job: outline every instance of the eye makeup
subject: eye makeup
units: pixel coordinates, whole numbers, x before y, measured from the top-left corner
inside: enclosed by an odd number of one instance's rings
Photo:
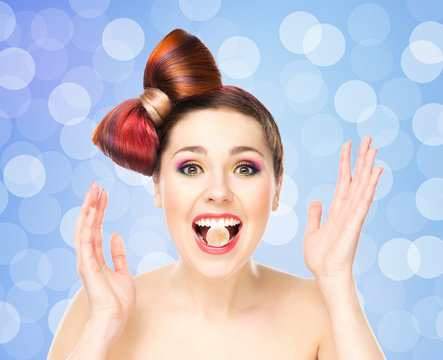
[[[177,171],[182,174],[188,176],[194,176],[198,174],[188,174],[184,172],[184,169],[191,166],[195,166],[199,167],[203,169],[203,171],[206,171],[206,168],[200,163],[196,161],[192,160],[183,160],[185,161],[180,161],[176,166],[176,171]]]
[[[235,170],[236,168],[244,166],[251,168],[253,172],[250,174],[244,175],[246,176],[250,176],[255,175],[255,174],[260,172],[261,170],[261,168],[259,164],[254,161],[250,160],[243,160],[233,165],[232,169],[231,167],[231,172]]]
[[[252,170],[250,174],[243,174],[243,176],[251,176],[255,175],[261,171],[261,167],[256,161],[250,160],[243,160],[235,163],[231,168],[231,172],[234,172],[237,168],[246,167]],[[177,163],[175,167],[176,171],[184,175],[189,176],[194,176],[199,174],[188,174],[183,170],[189,167],[193,166],[201,168],[204,172],[206,169],[200,162],[193,160],[184,160]]]

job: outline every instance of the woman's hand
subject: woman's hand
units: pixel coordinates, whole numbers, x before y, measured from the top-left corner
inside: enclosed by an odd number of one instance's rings
[[[75,231],[75,244],[77,256],[77,268],[89,301],[90,318],[89,323],[99,327],[105,326],[109,329],[107,341],[113,341],[119,336],[125,325],[129,315],[135,304],[136,294],[134,282],[127,263],[123,240],[118,232],[111,235],[111,253],[115,271],[111,270],[105,263],[102,246],[102,226],[107,200],[107,194],[104,189],[99,197],[99,186],[93,182],[90,191],[86,191],[86,196],[79,215]]]
[[[350,140],[342,148],[338,179],[333,200],[324,224],[320,227],[322,208],[321,202],[316,200],[311,202],[308,212],[306,229],[303,242],[304,259],[307,267],[314,275],[316,279],[352,278],[352,269],[359,238],[366,217],[373,199],[379,177],[383,170],[382,166],[373,169],[377,148],[369,148],[372,138],[368,136],[362,139],[359,151],[353,179],[351,175],[350,158],[351,144]]]

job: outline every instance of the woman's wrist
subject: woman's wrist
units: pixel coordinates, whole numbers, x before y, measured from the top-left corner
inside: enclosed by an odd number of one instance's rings
[[[85,331],[91,332],[95,336],[99,336],[104,342],[109,345],[109,347],[113,344],[121,333],[123,328],[122,323],[124,322],[120,319],[102,318],[90,318],[85,326]]]
[[[91,359],[98,360],[105,360],[111,347],[115,341],[118,335],[118,328],[116,328],[112,321],[108,319],[89,319],[86,323],[81,336],[76,346],[73,350],[68,359],[69,360],[78,360],[76,359],[87,360]]]

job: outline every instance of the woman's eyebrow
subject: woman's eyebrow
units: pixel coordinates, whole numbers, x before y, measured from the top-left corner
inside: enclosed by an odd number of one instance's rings
[[[229,151],[229,155],[231,156],[244,152],[248,151],[252,151],[257,153],[263,158],[265,157],[264,156],[260,151],[255,148],[248,146],[233,146]],[[176,151],[173,155],[174,156],[178,153],[183,151],[187,151],[199,153],[206,155],[207,155],[207,149],[201,146],[188,146],[180,149]]]

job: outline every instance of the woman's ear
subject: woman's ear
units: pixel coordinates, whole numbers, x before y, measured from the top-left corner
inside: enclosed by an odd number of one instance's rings
[[[162,206],[162,202],[161,197],[160,187],[158,183],[156,182],[154,182],[154,194],[155,206],[159,208],[163,207]]]
[[[279,182],[276,187],[276,190],[273,203],[272,210],[272,211],[276,211],[278,208],[279,204],[279,200],[281,189],[283,178],[283,171],[282,174],[280,178]]]

